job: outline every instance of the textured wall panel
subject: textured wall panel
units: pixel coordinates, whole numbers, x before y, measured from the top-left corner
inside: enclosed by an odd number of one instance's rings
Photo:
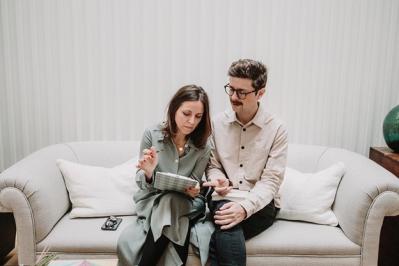
[[[155,1],[76,1],[47,0],[27,1],[0,0],[0,171],[37,149],[53,143],[80,140],[116,140],[139,139],[145,127],[162,119],[168,99],[181,86],[190,83],[200,84],[209,92],[213,114],[230,106],[222,86],[227,82],[226,71],[232,61],[241,57],[258,58],[268,65],[270,72],[267,95],[263,101],[269,110],[281,116],[287,123],[291,142],[326,145],[346,148],[366,155],[370,145],[385,145],[382,136],[382,121],[387,112],[399,102],[399,0],[352,0],[320,1],[316,0],[268,1],[210,1],[159,0]]]

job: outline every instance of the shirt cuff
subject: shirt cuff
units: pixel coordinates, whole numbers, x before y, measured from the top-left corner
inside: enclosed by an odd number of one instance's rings
[[[143,170],[139,170],[137,173],[137,178],[140,182],[142,185],[142,189],[149,188],[153,188],[154,174],[153,175],[150,183],[148,183],[144,172]]]
[[[244,219],[248,219],[252,214],[253,216],[254,210],[254,209],[252,205],[253,204],[246,200],[242,201],[238,203],[243,207],[246,212],[246,218]]]

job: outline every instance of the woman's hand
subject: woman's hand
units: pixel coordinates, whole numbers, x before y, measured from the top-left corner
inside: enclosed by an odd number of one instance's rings
[[[151,181],[153,173],[158,163],[158,156],[155,147],[151,147],[150,149],[144,149],[143,152],[143,156],[140,158],[136,167],[144,171],[147,181]]]
[[[193,198],[199,195],[200,191],[200,187],[198,183],[196,186],[188,187],[185,192],[189,197]]]

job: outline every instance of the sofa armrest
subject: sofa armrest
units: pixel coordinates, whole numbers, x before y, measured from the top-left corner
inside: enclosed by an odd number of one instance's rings
[[[392,216],[399,215],[399,179],[389,172],[371,160],[361,155],[345,150],[341,149],[329,148],[321,157],[318,164],[319,169],[325,168],[336,162],[341,161],[345,163],[346,168],[346,172],[339,185],[334,203],[333,210],[337,217],[340,226],[348,238],[362,247],[362,265],[377,265],[378,257],[378,251],[381,227],[385,216]]]
[[[3,206],[2,206],[0,202],[0,213],[5,212],[3,213],[11,212],[11,210],[7,209]]]
[[[13,212],[15,219],[17,230],[19,263],[28,264],[33,264],[35,259],[35,253],[36,243],[44,239],[61,217],[66,213],[70,206],[69,198],[62,175],[55,163],[56,159],[61,158],[73,161],[77,160],[71,149],[66,144],[60,144],[47,147],[32,154],[12,166],[0,174],[0,204],[2,208]]]

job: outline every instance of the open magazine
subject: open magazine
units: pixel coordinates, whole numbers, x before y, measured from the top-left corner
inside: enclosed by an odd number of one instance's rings
[[[244,191],[236,189],[232,189],[229,193],[224,196],[221,196],[214,191],[212,194],[212,200],[216,201],[221,200],[228,200],[238,202],[246,199],[248,196],[249,191]]]
[[[154,179],[154,187],[161,190],[170,190],[180,192],[185,192],[186,189],[191,186],[196,186],[199,182],[195,180],[188,177],[183,176],[175,174],[164,172],[157,172]]]

